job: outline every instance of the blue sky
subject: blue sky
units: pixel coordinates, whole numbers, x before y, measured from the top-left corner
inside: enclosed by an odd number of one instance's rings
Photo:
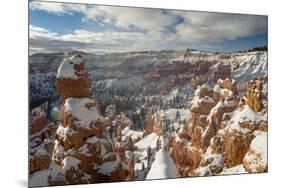
[[[100,6],[77,4],[72,4],[48,2],[37,2],[35,1],[30,3],[30,49],[31,53],[42,52],[52,52],[76,50],[95,53],[114,52],[132,51],[192,48],[207,51],[233,51],[242,50],[258,46],[262,46],[267,44],[267,17],[263,16],[234,14],[229,14],[202,12],[153,9],[134,8],[124,7]]]

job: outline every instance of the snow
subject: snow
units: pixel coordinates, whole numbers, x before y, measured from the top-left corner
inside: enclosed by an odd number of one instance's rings
[[[163,149],[162,149],[157,152],[156,153],[155,157],[155,161],[153,162],[150,170],[147,175],[146,179],[155,179],[172,178],[176,178],[180,177],[180,175],[178,171],[174,162],[167,151]]]
[[[236,105],[234,100],[223,100],[225,101],[220,100],[211,110],[207,118],[208,122],[212,122],[211,121],[213,117],[215,113],[216,114],[219,109],[225,107],[232,107]],[[229,99],[228,97],[227,99]]]
[[[263,167],[267,166],[267,132],[259,131],[255,131],[254,134],[256,136],[252,141],[250,147],[249,152],[247,152],[244,158],[250,165],[253,172],[257,172],[258,168],[262,166]],[[256,156],[259,155],[258,157]]]
[[[86,156],[93,156],[91,155],[93,154],[89,153],[89,149],[87,145],[88,144],[85,144],[78,149],[79,153],[80,153]]]
[[[215,85],[213,91],[214,89],[214,92],[218,93],[225,97],[233,96],[233,92],[230,90],[226,88],[222,88],[218,85]]]
[[[100,114],[95,105],[92,106],[88,108],[85,106],[88,104],[95,104],[96,102],[95,100],[88,98],[69,98],[65,100],[64,107],[66,113],[70,113],[74,118],[78,119],[79,123],[79,127],[80,126],[84,128],[91,128],[89,127],[91,123],[91,122],[102,121],[104,121],[104,119]]]
[[[35,156],[49,156],[49,154],[47,150],[46,151],[45,147],[40,147],[36,152],[34,155]]]
[[[247,173],[244,168],[242,163],[241,165],[233,166],[235,167],[227,168],[225,167],[221,173],[219,174],[222,175],[227,175],[240,174]]]
[[[67,158],[66,156],[62,162],[63,165],[62,168],[54,163],[52,162],[50,163],[49,168],[45,170],[41,170],[34,173],[30,176],[29,181],[29,185],[30,187],[43,186],[47,186],[49,185],[48,181],[50,177],[52,179],[65,178],[63,177],[66,173],[66,172],[72,168],[76,169],[77,171],[80,160],[77,159],[73,157],[68,156]]]
[[[199,101],[200,103],[205,102],[213,103],[214,101],[211,97],[207,96],[202,97]]]
[[[180,120],[182,121],[186,120],[186,121],[190,119],[191,118],[191,114],[189,109],[187,109],[181,108],[183,109],[169,108],[171,109],[164,110],[160,110],[154,113],[153,116],[156,120],[158,118],[162,119],[165,114],[168,121],[169,120],[174,121],[176,116],[177,111],[179,113],[181,118]]]
[[[62,162],[63,166],[62,165],[62,170],[65,172],[71,169],[72,168],[78,169],[78,165],[79,165],[81,161],[73,157],[69,156],[68,156],[64,158]]]
[[[206,83],[200,86],[197,86],[197,88],[194,93],[194,95],[191,101],[190,102],[190,109],[197,108],[199,107],[201,103],[214,103],[214,101],[211,97],[207,96],[201,97],[200,99],[200,93],[202,88],[209,89],[207,90],[212,90],[209,84]]]
[[[93,136],[89,138],[85,141],[93,144],[94,144],[98,142],[99,140],[99,138],[95,136]]]
[[[139,148],[145,149],[149,147],[151,147],[151,149],[152,149],[156,148],[157,144],[157,139],[159,138],[158,134],[157,136],[154,132],[146,136],[136,143],[135,142],[135,146],[137,146]]]
[[[250,148],[256,151],[258,151],[262,153],[266,153],[267,149],[267,132],[259,131],[255,131],[254,133],[256,137],[255,137],[251,143]]]
[[[84,61],[80,56],[76,55],[73,56],[69,58],[64,58],[63,62],[61,64],[58,69],[57,78],[66,78],[77,79],[78,77],[75,73],[74,65],[76,64],[80,64],[84,62]]]
[[[63,127],[62,124],[60,124],[57,129],[56,134],[62,138],[63,138],[64,141],[66,141],[67,137],[72,136],[74,133],[75,135],[76,130],[75,132],[72,128],[67,127]]]
[[[126,158],[130,160],[131,162],[133,160],[134,154],[133,152],[127,150],[126,152],[125,150],[125,154]]]
[[[251,78],[261,76],[267,76],[267,52],[260,52],[256,51],[258,52],[247,53],[243,53],[239,55],[241,56],[235,56],[226,60],[232,64],[231,62],[239,62],[239,68],[232,71],[232,77],[236,80],[240,82],[242,82],[249,81]]]
[[[114,161],[111,161],[103,163],[100,167],[98,171],[100,173],[105,175],[109,175],[108,176],[117,168],[120,161],[119,157],[116,157],[118,158]]]
[[[197,168],[195,171],[200,176],[213,175],[211,169],[216,168],[222,168],[224,165],[224,158],[222,154],[212,153],[212,151],[211,147],[208,147],[206,151],[202,157],[202,161],[207,161],[211,160],[211,163],[206,166]]]
[[[170,98],[173,98],[179,95],[179,88],[177,88],[173,90],[169,93]]]
[[[263,95],[266,96],[267,96],[268,92],[268,85],[267,82],[264,86],[263,90],[262,91]]]
[[[127,138],[132,138],[130,139],[135,140],[141,137],[143,133],[144,132],[140,131],[131,130],[128,126],[124,128],[124,130],[123,128],[121,132],[122,134],[122,141],[125,141],[129,139]]]
[[[54,161],[58,159],[59,158],[63,157],[64,151],[64,147],[60,144],[58,140],[55,140],[54,151],[52,152],[58,154],[56,155],[52,155],[52,160]]]
[[[94,87],[97,87],[105,89],[112,88],[134,88],[143,84],[143,78],[139,76],[132,76],[130,77],[122,78],[118,79],[114,78],[115,79],[109,79],[101,80],[95,83],[94,82]],[[114,74],[116,74],[115,72]]]
[[[232,118],[226,126],[226,129],[232,131],[234,131],[235,130],[244,134],[246,134],[251,131],[250,130],[246,128],[241,127],[241,123],[246,122],[258,123],[263,120],[266,121],[267,121],[267,119],[266,115],[263,115],[259,113],[254,112],[248,105],[246,105],[241,109],[239,109],[235,111]]]
[[[50,185],[48,183],[48,177],[50,173],[50,170],[46,169],[48,170],[44,170],[38,171],[34,173],[29,177],[28,184],[29,187],[46,186]]]
[[[205,83],[201,85],[201,88],[206,88],[204,89],[212,90],[212,87],[207,83]]]

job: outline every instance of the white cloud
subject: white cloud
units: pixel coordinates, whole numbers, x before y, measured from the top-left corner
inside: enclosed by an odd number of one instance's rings
[[[53,52],[62,51],[77,50],[89,52],[111,52],[134,51],[139,51],[151,49],[158,50],[164,49],[181,48],[185,48],[187,43],[177,40],[176,34],[167,34],[160,32],[149,32],[145,33],[139,32],[96,32],[85,30],[76,30],[68,34],[60,34],[56,33],[44,28],[38,27],[31,25],[30,28],[30,44],[31,54],[40,51],[45,52]]]
[[[79,4],[74,4],[43,2],[32,2],[30,6],[31,10],[41,10],[60,16],[67,15],[71,15],[75,12],[82,13],[82,22],[96,22],[105,28],[105,32],[96,32],[88,30],[82,30],[78,28],[67,34],[59,34],[52,31],[34,26],[30,25],[31,48],[38,49],[45,49],[51,51],[68,49],[69,50],[81,50],[93,52],[100,51],[120,51],[155,50],[177,48],[198,48],[206,46],[219,45],[219,42],[236,39],[240,37],[245,37],[252,36],[263,33],[267,33],[267,17],[263,16],[246,15],[203,12],[168,10],[164,11],[159,9],[149,9],[126,7],[100,6],[94,6]],[[180,22],[177,22],[180,18],[184,20]]]
[[[29,33],[30,37],[30,38],[35,39],[44,39],[53,40],[57,38],[58,36],[58,34],[54,32],[52,32],[49,30],[41,27],[33,26],[35,25],[30,25],[29,27],[30,35]]]
[[[239,37],[245,37],[252,36],[263,33],[267,33],[267,18],[264,16],[247,15],[237,14],[209,13],[211,12],[182,12],[180,15],[184,17],[185,20],[184,23],[177,25],[176,28],[178,34],[181,38],[185,38],[190,41],[197,42],[203,42],[201,41],[209,42],[225,40],[231,40],[235,39]]]
[[[40,10],[57,15],[62,15],[71,14],[74,12],[79,12],[84,15],[81,21],[97,21],[98,17],[102,21],[107,24],[115,24],[115,26],[123,28],[127,28],[133,26],[143,29],[152,30],[163,30],[165,26],[169,26],[171,24],[175,22],[176,15],[172,14],[163,14],[161,9],[148,9],[128,7],[100,6],[77,4],[58,3],[50,2],[30,2],[30,10]]]
[[[61,15],[71,14],[74,12],[83,12],[87,9],[87,5],[77,4],[60,3],[56,2],[37,2],[33,1],[31,2],[30,3],[30,9],[33,10],[40,10],[57,15]]]
[[[99,17],[101,17],[103,21],[107,23],[112,22],[118,27],[127,28],[131,26],[134,26],[138,28],[149,30],[163,30],[165,26],[168,26],[172,24],[176,21],[176,15],[172,14],[164,14],[162,10],[158,9],[131,8],[125,7],[102,6],[98,6],[93,8],[88,8],[84,20],[95,20]]]

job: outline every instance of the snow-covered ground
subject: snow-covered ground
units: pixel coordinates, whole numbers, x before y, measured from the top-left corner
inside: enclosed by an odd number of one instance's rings
[[[156,179],[171,178],[175,178],[180,177],[180,175],[178,171],[174,162],[170,156],[169,152],[164,149],[160,149],[155,155],[155,159],[148,174],[147,175],[146,179]]]
[[[249,173],[247,172],[246,172],[243,166],[243,164],[241,164],[230,168],[226,168],[226,166],[220,174],[223,175],[239,174]]]
[[[246,105],[241,109],[237,109],[234,113],[231,121],[226,125],[226,129],[227,129],[231,132],[235,130],[244,134],[245,134],[251,131],[250,130],[241,126],[242,123],[247,121],[255,123],[262,121],[267,121],[267,114],[263,114],[260,112],[255,112],[247,105]]]
[[[170,132],[172,130],[178,140],[177,133],[186,123],[191,118],[191,114],[187,106],[179,107],[175,105],[176,99],[188,103],[189,97],[194,91],[187,82],[184,86],[175,86],[163,92],[165,94],[151,93],[138,93],[138,89],[143,87],[145,80],[145,76],[151,69],[177,60],[185,62],[195,63],[201,61],[215,61],[212,65],[211,69],[215,69],[221,63],[230,65],[232,70],[232,76],[236,81],[245,83],[250,79],[256,76],[267,76],[267,52],[226,53],[224,58],[219,54],[196,51],[172,51],[147,52],[110,54],[92,56],[88,54],[89,66],[100,65],[98,69],[93,69],[89,71],[93,78],[93,89],[106,90],[117,90],[121,89],[123,94],[127,94],[126,88],[136,89],[137,95],[131,99],[139,102],[137,111],[143,110],[152,104],[163,105],[164,107],[159,107],[153,115],[153,119],[161,124],[165,123]],[[139,140],[134,145],[136,150],[134,151],[135,175],[137,180],[152,179],[172,178],[181,177],[169,151],[165,149],[166,144],[162,136],[158,135],[154,132],[142,138],[143,132],[139,131],[133,130],[128,126],[122,130],[122,142],[126,142],[130,137],[134,140]],[[81,59],[73,57],[69,59],[65,59],[59,68],[57,74],[53,72],[47,73],[35,72],[31,74],[30,81],[34,91],[31,96],[39,97],[53,95],[55,77],[76,79],[75,71],[73,68],[73,63],[81,64]],[[95,107],[95,100],[86,98],[82,98],[78,100],[74,98],[67,98],[63,106],[66,113],[71,113],[78,122],[80,127],[87,128],[95,121],[104,121],[103,117],[99,115]],[[246,105],[244,108],[235,110],[232,115],[232,119],[226,124],[226,129],[230,131],[237,131],[246,134],[251,130],[241,127],[241,123],[249,121],[254,123],[267,120],[267,114],[257,113],[252,110]],[[256,169],[261,165],[267,166],[267,133],[256,131],[255,136],[251,144],[250,148],[260,154],[262,159],[257,161],[253,165]],[[202,157],[206,160],[214,159],[210,165],[224,168],[220,174],[225,174],[246,173],[242,164],[231,168],[224,167],[224,160],[221,154],[213,154],[209,149]],[[47,179],[50,174],[50,170],[42,170],[31,175],[31,182],[35,185],[48,185]],[[115,70],[111,67],[118,64],[126,69],[126,65],[138,68],[149,67],[142,73],[135,75],[126,74],[128,70]],[[118,160],[105,163],[99,167],[102,174],[108,175],[115,169]],[[67,135],[73,134],[74,130],[60,126],[57,130],[57,134],[63,138]],[[189,104],[195,106],[202,102],[215,102],[211,97],[196,98]],[[213,91],[229,96],[233,95],[232,91],[215,87]],[[198,168],[197,173],[204,175],[210,171],[210,166]],[[33,64],[44,64],[45,58],[37,57],[30,62]],[[219,107],[223,105],[233,105],[227,101],[220,101],[217,105],[211,112],[212,114]],[[79,162],[74,159],[68,158],[65,164],[69,163],[73,166],[77,166]],[[85,142],[97,142],[97,137],[91,137]],[[245,159],[256,161],[251,154],[245,156]],[[88,153],[87,148],[81,147],[81,153]],[[165,79],[155,82],[155,86],[159,86]],[[157,143],[160,139],[161,143],[161,149],[157,148]],[[113,96],[121,96],[111,91]],[[201,87],[209,87],[206,83]],[[263,92],[267,92],[267,84]],[[63,168],[67,169],[69,166],[65,165]],[[113,69],[107,70],[105,69],[109,67]],[[55,170],[57,168],[51,164]],[[44,152],[39,150],[36,152]]]

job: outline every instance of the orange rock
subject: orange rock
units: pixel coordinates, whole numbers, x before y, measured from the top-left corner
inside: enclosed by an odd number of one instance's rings
[[[50,155],[47,150],[43,147],[38,150],[37,151],[32,157],[30,161],[30,173],[32,173],[39,170],[47,169],[49,166],[51,159],[50,160]]]
[[[238,132],[233,132],[229,133],[226,133],[224,136],[224,149],[223,153],[227,167],[232,167],[243,163],[243,159],[248,150],[250,145],[253,138],[253,136],[252,134],[244,135]]]
[[[40,131],[44,129],[48,124],[53,123],[51,122],[47,119],[47,118],[45,113],[43,112],[42,112],[37,115],[38,116],[33,117],[33,119],[31,119],[31,122],[29,130],[30,130],[29,134],[31,135]]]
[[[87,97],[91,97],[91,80],[89,74],[85,71],[84,66],[84,61],[80,55],[75,55],[65,60],[64,60],[60,66],[56,81],[56,84],[65,100],[66,99],[72,97],[78,98]]]
[[[154,131],[154,120],[152,116],[155,111],[156,111],[155,107],[151,107],[148,111],[147,115],[146,118],[147,116],[147,121],[146,126],[144,130],[143,137],[144,137],[150,134]]]
[[[258,79],[252,80],[249,82],[246,95],[247,99],[247,103],[253,110],[253,111],[257,112],[261,111],[264,107],[262,101],[265,97],[262,93],[263,87],[265,81],[262,79]]]
[[[52,162],[56,164],[58,167],[60,174],[53,176],[49,180],[50,185],[73,184],[119,181],[126,179],[126,171],[123,167],[120,158],[117,154],[107,136],[105,131],[106,125],[104,119],[100,114],[97,102],[89,97],[91,97],[90,89],[91,81],[88,74],[84,69],[84,61],[81,56],[76,55],[68,59],[65,59],[60,67],[57,77],[57,85],[65,100],[64,101],[61,108],[61,123],[56,132],[55,144],[52,157]],[[75,163],[75,165],[69,169],[66,169],[66,163]],[[124,122],[120,120],[120,128],[122,128]],[[108,162],[111,163],[110,167],[106,166]],[[59,176],[63,176],[58,179]]]
[[[174,161],[176,165],[178,170],[182,177],[186,177],[190,176],[190,173],[199,166],[199,162],[200,164],[202,154],[203,154],[201,149],[190,145],[186,145],[184,142],[180,141],[176,142],[173,143],[171,156]]]

